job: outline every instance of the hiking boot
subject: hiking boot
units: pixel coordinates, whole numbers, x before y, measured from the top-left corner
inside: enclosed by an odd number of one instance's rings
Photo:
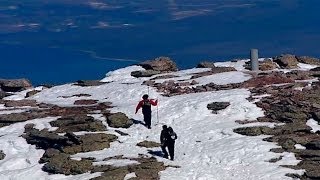
[[[165,155],[162,157],[168,159],[168,155]]]

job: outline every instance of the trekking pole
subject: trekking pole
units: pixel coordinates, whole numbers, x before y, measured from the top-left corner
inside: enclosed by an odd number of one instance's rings
[[[148,96],[149,94],[149,85],[148,87]]]
[[[159,120],[158,109],[159,104],[158,104],[157,105],[157,124],[159,124]],[[159,100],[157,96],[158,103],[159,103]]]

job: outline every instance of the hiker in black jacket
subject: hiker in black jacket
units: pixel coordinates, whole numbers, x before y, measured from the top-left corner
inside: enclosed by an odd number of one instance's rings
[[[174,160],[174,148],[175,140],[177,139],[177,135],[176,134],[170,126],[168,129],[166,125],[164,125],[160,137],[161,147],[164,154],[164,158],[168,158],[168,154],[166,150],[166,147],[168,147],[168,149],[171,161],[172,160]]]

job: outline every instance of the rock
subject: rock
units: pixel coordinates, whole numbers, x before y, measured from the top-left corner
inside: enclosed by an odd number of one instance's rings
[[[25,98],[27,98],[32,96],[42,91],[37,90],[33,90],[28,92],[27,91]]]
[[[151,86],[155,85],[155,81],[149,80],[145,81],[141,84],[144,85]]]
[[[0,99],[4,98],[5,96],[6,98],[6,92],[4,92],[0,87]]]
[[[316,65],[320,65],[320,59],[312,57],[306,56],[296,56],[296,58],[298,61],[298,62],[307,64]]]
[[[129,136],[129,134],[127,133],[125,133],[119,130],[115,130],[115,132],[116,132],[122,136]]]
[[[222,110],[226,108],[230,105],[230,102],[215,102],[208,104],[207,107],[209,110],[212,110],[212,113],[217,114],[217,111]]]
[[[320,122],[320,113],[318,110],[317,112],[313,112],[312,115],[313,118],[316,122],[317,120],[319,124]]]
[[[201,78],[199,77],[207,76],[219,73],[234,71],[235,71],[237,70],[233,67],[214,67],[209,71],[207,71],[198,73],[194,73],[194,75],[190,78],[192,79]]]
[[[67,137],[58,135],[58,134],[51,132],[45,129],[40,131],[34,128],[25,132],[27,133],[23,135],[23,136],[29,144],[36,145],[37,148],[46,149],[52,148],[59,149],[60,149],[65,146],[72,144]]]
[[[94,133],[96,134],[87,134],[79,136],[76,136],[80,144],[76,144],[74,143],[67,145],[63,146],[62,149],[63,152],[69,154],[73,154],[86,152],[102,150],[103,149],[108,148],[110,147],[110,143],[116,140],[117,138],[117,136],[110,134],[98,133]],[[72,140],[68,138],[69,142],[70,141]]]
[[[215,67],[214,62],[204,61],[205,62],[200,62],[197,66],[197,68],[215,68],[216,66]]]
[[[246,88],[251,87],[262,87],[268,85],[277,84],[294,83],[294,80],[291,79],[286,77],[285,74],[284,74],[280,72],[273,72],[270,74],[265,74],[259,75],[250,79],[249,80],[244,82],[242,86]]]
[[[25,107],[23,106],[37,107],[37,103],[36,100],[32,100],[25,99],[21,100],[16,100],[14,101],[10,100],[6,100],[5,102],[5,106],[8,107]]]
[[[61,96],[59,97],[66,98],[79,97],[89,97],[92,95],[88,94],[84,94],[80,93],[81,94],[77,94],[70,96]]]
[[[129,128],[132,124],[133,126],[133,121],[127,117],[124,113],[118,112],[120,113],[116,113],[111,115],[107,117],[107,122],[110,127],[117,128]]]
[[[159,57],[154,60],[151,60],[143,62],[139,64],[141,66],[147,70],[152,70],[164,72],[177,71],[177,67],[175,63],[168,57]]]
[[[121,180],[125,179],[125,176],[131,172],[129,171],[128,167],[120,167],[116,168],[108,167],[108,170],[104,170],[106,171],[99,177],[94,178],[91,180]]]
[[[92,162],[89,160],[85,160],[83,159],[79,161],[70,159],[70,156],[64,153],[59,153],[54,155],[46,161],[49,161],[43,166],[42,170],[46,172],[56,174],[73,175],[86,173],[92,170],[93,169]]]
[[[50,122],[50,125],[54,127],[60,127],[55,131],[59,133],[66,132],[72,132],[89,131],[93,132],[100,131],[104,131],[107,129],[106,128],[101,121],[98,121],[93,118],[93,117],[85,115],[78,114],[78,115],[65,116],[60,118],[55,121]]]
[[[278,158],[273,158],[268,161],[268,162],[273,163],[275,163],[281,160],[282,160],[283,156],[279,156]]]
[[[6,154],[4,154],[4,153],[1,149],[0,151],[0,160],[3,160],[5,158]]]
[[[298,167],[305,170],[306,171],[304,175],[304,176],[308,177],[305,179],[320,179],[320,173],[319,169],[320,165],[320,161],[313,161],[305,160],[307,161],[302,161],[298,163]]]
[[[319,140],[317,141],[308,142],[305,146],[307,149],[316,150],[320,150],[320,141]]]
[[[26,112],[18,113],[4,114],[0,114],[0,127],[1,127],[12,124],[13,123],[22,122],[33,119],[48,117],[47,116],[45,113],[36,111],[28,111]]]
[[[267,71],[275,69],[278,67],[276,63],[269,59],[265,60],[261,62],[260,61],[259,68],[262,72],[263,71]]]
[[[99,86],[107,83],[105,82],[101,82],[98,80],[78,80],[74,85],[85,87],[88,86]]]
[[[142,71],[135,71],[131,72],[131,76],[138,78],[141,77],[152,77],[150,76],[156,75],[161,73],[160,71],[152,70],[146,70]]]
[[[163,79],[167,79],[179,77],[180,76],[175,75],[167,74],[169,75],[164,75],[160,76],[160,75],[150,79],[151,80]]]
[[[25,90],[32,87],[32,85],[29,80],[25,79],[0,79],[0,87],[3,91],[10,92],[16,92],[20,91]]]
[[[137,146],[149,148],[159,147],[162,145],[159,143],[151,141],[145,141],[147,140],[140,142],[137,144]]]
[[[272,128],[271,128],[264,126],[260,126],[258,127],[244,127],[238,128],[233,130],[234,132],[242,135],[252,136],[256,136],[264,134],[270,134],[268,133],[272,132]]]
[[[87,99],[83,99],[81,100],[76,100],[74,103],[74,105],[92,105],[97,103],[99,101],[97,100]]]
[[[286,68],[291,69],[299,67],[296,65],[298,65],[298,61],[295,55],[285,54],[286,55],[281,55],[277,57],[273,58],[273,61],[277,63],[281,68]]]
[[[320,67],[315,67],[317,68],[310,69],[310,71],[320,71]]]

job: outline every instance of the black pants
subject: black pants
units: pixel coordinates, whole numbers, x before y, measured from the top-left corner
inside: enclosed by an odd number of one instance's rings
[[[172,143],[166,143],[162,146],[161,147],[163,154],[164,152],[164,157],[167,158],[168,158],[168,153],[166,149],[167,146],[168,148],[168,149],[171,161],[172,160],[174,160],[174,142]]]
[[[144,117],[144,120],[145,124],[147,127],[151,127],[151,112],[149,113],[143,113]]]

